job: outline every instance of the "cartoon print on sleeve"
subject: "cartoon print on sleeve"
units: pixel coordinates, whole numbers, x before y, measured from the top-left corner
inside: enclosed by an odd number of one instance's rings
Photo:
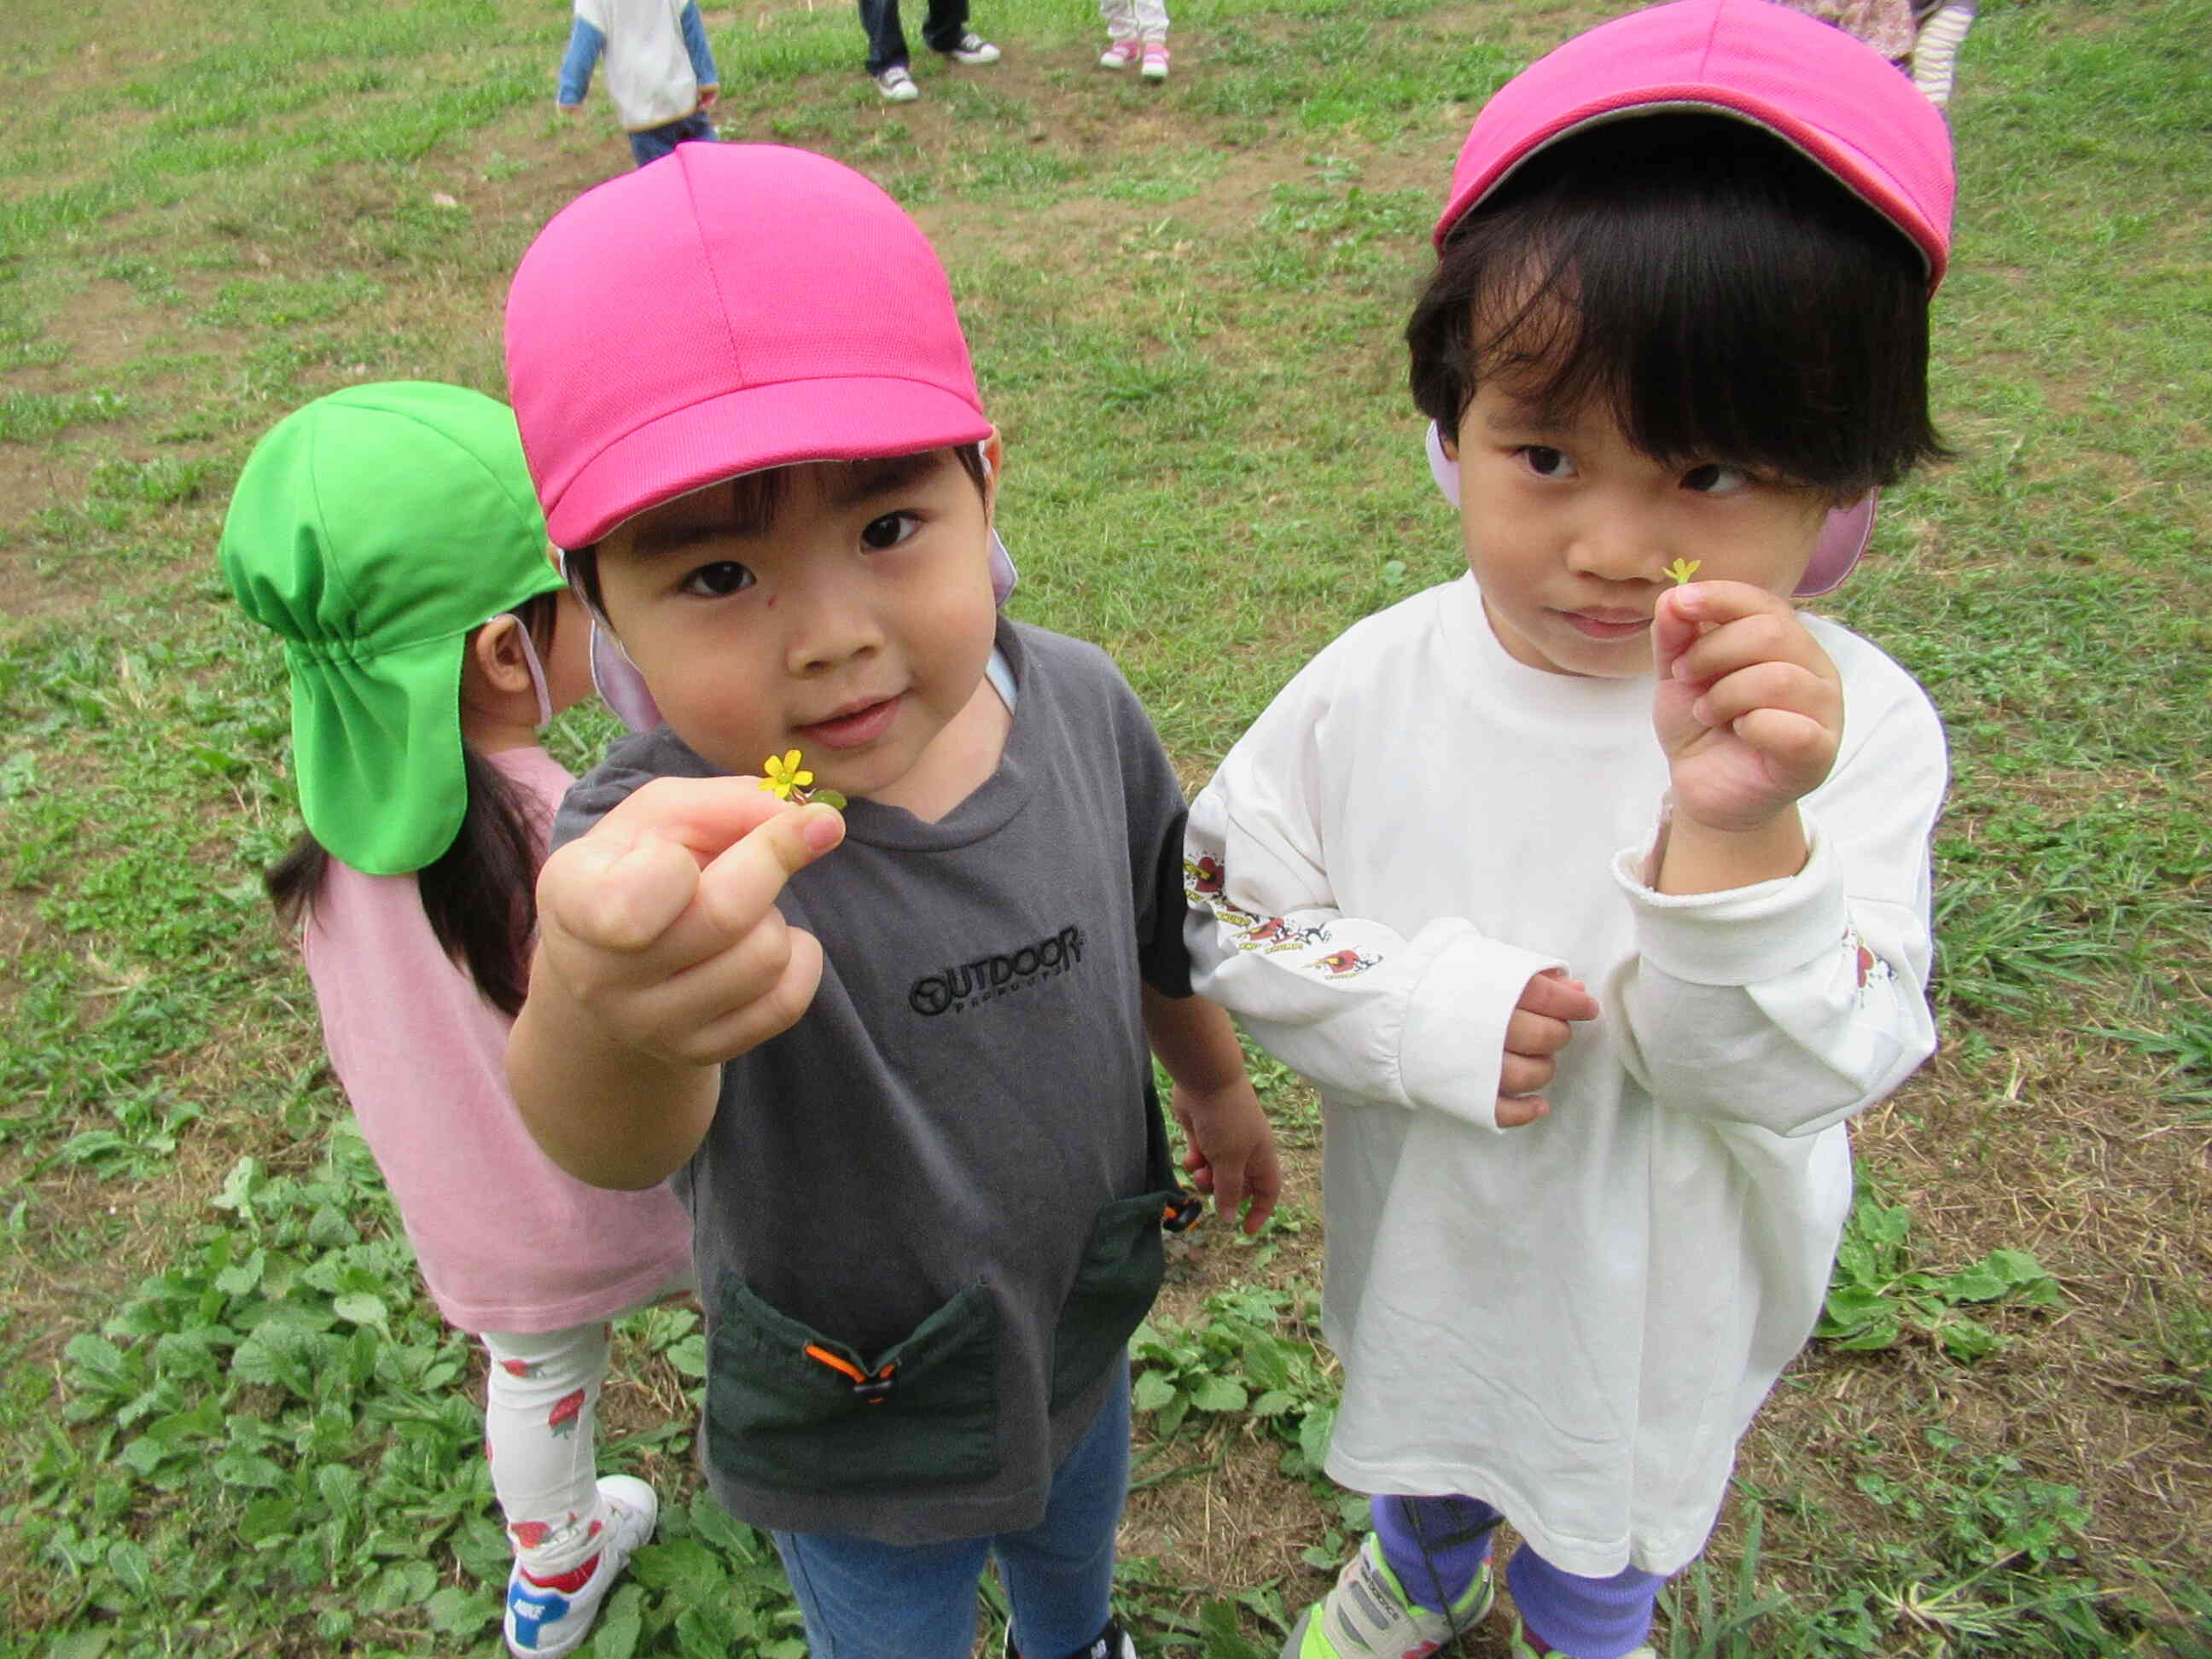
[[[1258,951],[1271,955],[1309,951],[1332,942],[1328,924],[1300,925],[1283,917],[1256,917],[1237,908],[1226,897],[1226,868],[1218,860],[1210,856],[1185,860],[1186,895],[1192,908],[1212,915],[1229,927],[1231,939],[1240,951]],[[1355,950],[1341,949],[1309,957],[1299,964],[1331,978],[1348,977],[1378,964],[1379,956]]]
[[[1854,958],[1858,1006],[1864,1006],[1870,984],[1889,985],[1895,979],[1895,973],[1891,964],[1879,957],[1866,945],[1854,929],[1846,928],[1842,941],[1844,951]]]

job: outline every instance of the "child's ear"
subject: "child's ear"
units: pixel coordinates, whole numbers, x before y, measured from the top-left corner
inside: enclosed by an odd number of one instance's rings
[[[523,625],[520,617],[507,613],[486,622],[476,632],[467,645],[469,661],[477,677],[489,690],[504,695],[532,690],[533,683],[523,638]]]
[[[1003,443],[999,431],[994,426],[980,447],[983,467],[985,489],[984,501],[988,522],[991,519],[994,508],[996,490],[1004,464]]]
[[[1456,509],[1461,505],[1461,488],[1458,449],[1455,437],[1444,437],[1437,423],[1432,421],[1425,434],[1425,445],[1432,478],[1446,500]]]

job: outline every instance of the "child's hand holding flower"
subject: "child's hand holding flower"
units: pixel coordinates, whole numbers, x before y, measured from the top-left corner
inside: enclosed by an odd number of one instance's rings
[[[1670,891],[1713,890],[1793,872],[1802,862],[1802,830],[1792,810],[1796,802],[1826,780],[1836,759],[1844,719],[1840,680],[1833,664],[1787,599],[1744,582],[1711,581],[1677,586],[1662,595],[1654,617],[1655,730],[1670,765],[1675,827],[1738,836],[1764,833],[1784,862],[1784,842],[1794,840],[1796,862],[1787,869],[1763,869],[1750,864],[1712,885],[1662,884]]]

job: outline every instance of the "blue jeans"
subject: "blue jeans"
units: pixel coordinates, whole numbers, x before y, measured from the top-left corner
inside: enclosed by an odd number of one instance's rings
[[[860,19],[868,40],[867,71],[872,76],[909,62],[908,45],[900,18],[898,0],[859,0]],[[965,33],[969,14],[968,0],[929,0],[921,36],[931,50],[944,52],[957,47]]]
[[[1012,1608],[1015,1644],[1026,1659],[1060,1659],[1095,1639],[1109,1621],[1115,1534],[1127,1493],[1130,1424],[1129,1384],[1126,1364],[1095,1419],[1055,1471],[1043,1520],[1028,1531],[918,1546],[888,1545],[850,1534],[778,1533],[773,1534],[805,1621],[810,1659],[968,1659],[975,1638],[978,1582],[988,1558],[995,1556]]]
[[[677,121],[628,136],[636,165],[641,167],[668,154],[683,142],[714,140],[716,135],[709,115],[702,109]]]

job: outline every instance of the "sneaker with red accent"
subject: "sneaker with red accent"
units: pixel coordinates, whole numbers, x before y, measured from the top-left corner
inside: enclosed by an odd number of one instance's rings
[[[569,1572],[544,1581],[531,1577],[518,1560],[509,1577],[503,1631],[508,1650],[520,1659],[562,1659],[586,1640],[599,1607],[635,1548],[650,1539],[657,1522],[658,1499],[650,1486],[630,1476],[600,1477],[596,1485],[606,1507],[599,1553]]]
[[[1382,1555],[1378,1539],[1370,1532],[1343,1570],[1336,1585],[1322,1601],[1304,1610],[1281,1650],[1281,1659],[1425,1659],[1482,1622],[1495,1599],[1492,1565],[1487,1559],[1449,1610],[1441,1613],[1414,1603]]]
[[[1113,70],[1120,70],[1139,61],[1143,54],[1143,43],[1139,39],[1114,40],[1097,60],[1100,67]]]
[[[1144,44],[1140,75],[1148,80],[1164,80],[1169,74],[1170,57],[1168,48],[1164,43],[1152,42]]]

